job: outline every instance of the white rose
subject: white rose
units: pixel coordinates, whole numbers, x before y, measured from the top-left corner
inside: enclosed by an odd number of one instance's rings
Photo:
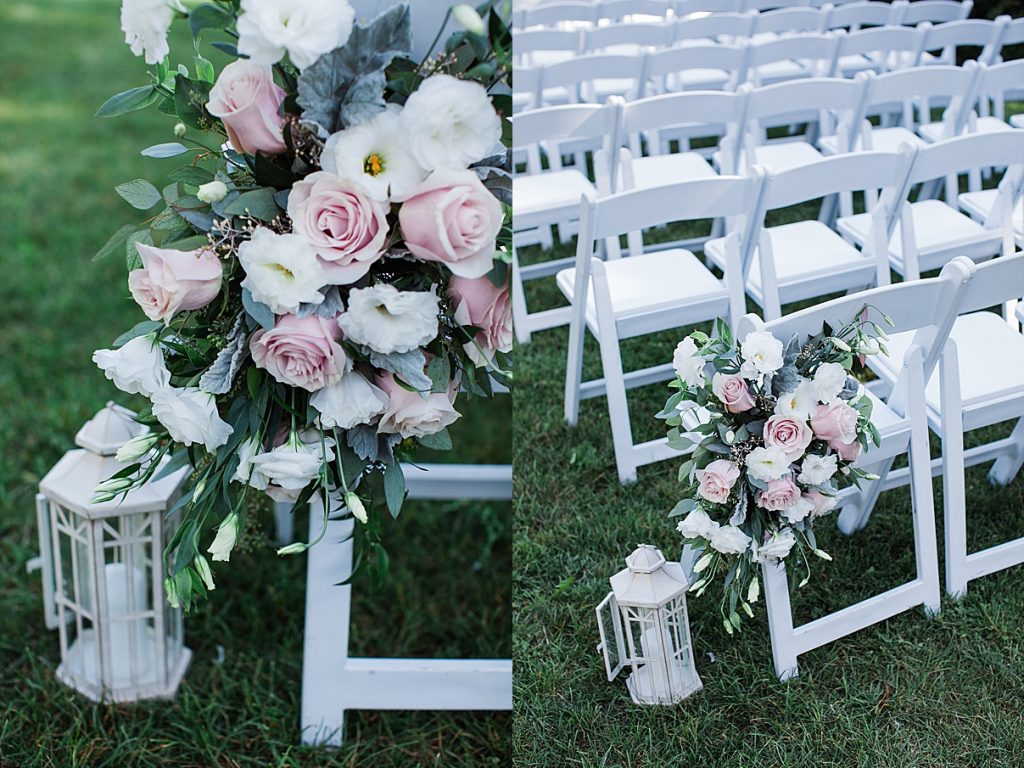
[[[689,387],[693,388],[703,386],[705,379],[704,372],[705,362],[698,352],[696,345],[692,338],[686,337],[676,347],[673,357],[673,366],[680,379]]]
[[[214,540],[207,551],[211,554],[211,559],[215,561],[229,561],[230,554],[234,547],[237,538],[239,518],[237,513],[232,512],[221,522]]]
[[[788,472],[790,463],[782,449],[774,447],[759,447],[752,450],[748,455],[746,461],[747,472],[756,479],[765,482],[769,482],[780,478]]]
[[[389,400],[386,393],[357,372],[353,371],[343,376],[337,383],[323,388],[314,393],[310,399],[310,403],[320,414],[320,423],[326,428],[336,427],[343,429],[350,429],[361,424],[366,424],[386,410]]]
[[[784,559],[789,553],[796,542],[795,535],[790,527],[785,527],[778,531],[774,531],[767,541],[758,547],[754,559],[758,563],[765,564]]]
[[[743,359],[753,370],[762,375],[775,373],[783,366],[783,344],[770,333],[765,331],[756,331],[748,334],[741,344],[741,355]]]
[[[327,140],[321,159],[322,168],[343,178],[358,183],[375,199],[400,201],[413,194],[427,175],[407,149],[409,141],[401,128],[400,109],[390,108],[367,121],[331,135]]]
[[[228,189],[225,183],[219,180],[214,180],[198,186],[196,197],[203,202],[210,203],[218,202],[224,199],[227,195]]]
[[[152,394],[153,414],[168,431],[172,439],[184,445],[203,444],[210,453],[226,443],[233,431],[231,427],[219,417],[214,396],[202,391],[196,387],[188,387],[184,389],[166,387]]]
[[[106,349],[97,350],[93,353],[92,360],[121,391],[131,394],[139,393],[148,396],[169,385],[170,375],[154,335],[135,337],[116,350]]]
[[[799,522],[807,517],[810,513],[814,511],[815,506],[813,502],[805,497],[801,496],[789,507],[781,511],[781,515],[789,523],[794,524]]]
[[[270,451],[253,456],[251,460],[253,467],[265,477],[268,482],[287,491],[301,491],[314,479],[320,475],[323,464],[334,460],[334,440],[324,437],[322,445],[319,434],[309,434],[307,443],[297,432],[292,432],[286,442]]]
[[[803,379],[798,385],[794,391],[784,393],[779,397],[775,409],[776,413],[806,422],[811,418],[819,402],[817,385],[812,381]]]
[[[501,122],[484,87],[478,83],[455,78],[449,75],[439,74],[426,79],[410,97],[401,113],[401,124],[413,157],[425,170],[450,169],[463,169],[487,156],[501,140]]]
[[[429,292],[403,292],[388,284],[377,284],[366,288],[358,288],[350,291],[347,311],[338,317],[338,324],[349,340],[366,346],[382,354],[411,351],[428,343],[437,337],[439,304],[434,288]]]
[[[165,0],[123,0],[121,11],[121,28],[125,35],[125,41],[135,56],[144,56],[147,64],[159,64],[169,52],[167,35],[174,18],[174,11]]]
[[[824,404],[833,404],[845,386],[847,379],[847,373],[843,366],[836,363],[822,363],[815,372],[813,382],[817,398]]]
[[[280,61],[287,52],[295,66],[301,70],[311,66],[320,56],[344,45],[351,34],[355,13],[348,0],[241,0],[241,12],[237,22],[238,50],[257,64],[271,65]]]
[[[246,274],[241,287],[248,289],[256,300],[266,305],[276,314],[294,314],[302,303],[319,304],[325,300],[319,289],[329,283],[314,248],[303,236],[295,234],[278,234],[264,227],[258,227],[253,231],[251,239],[241,244],[238,251],[239,262]]]
[[[711,519],[703,510],[698,508],[690,512],[685,519],[678,523],[677,528],[678,532],[686,538],[691,539],[702,538],[710,540],[715,531],[720,527],[718,523]]]
[[[713,532],[710,541],[711,547],[722,554],[741,554],[746,551],[751,541],[750,537],[739,528],[730,525],[720,527]]]
[[[827,482],[837,471],[837,456],[833,454],[822,456],[807,453],[801,465],[801,471],[797,478],[799,482],[809,486],[818,486]]]

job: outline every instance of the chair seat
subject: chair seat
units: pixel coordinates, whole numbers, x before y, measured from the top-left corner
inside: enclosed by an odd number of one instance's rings
[[[815,147],[805,141],[786,141],[757,146],[754,151],[754,157],[749,164],[759,164],[769,173],[776,173],[822,160],[823,156]],[[745,164],[741,160],[741,167]]]
[[[726,70],[710,68],[691,68],[680,71],[669,76],[668,81],[670,89],[683,90],[698,90],[703,89],[716,90],[722,87],[729,81],[731,74]]]
[[[719,298],[727,303],[728,296],[726,287],[690,251],[683,249],[671,249],[607,261],[604,265],[611,299],[612,310],[616,317],[676,306],[683,307],[689,303]],[[574,302],[576,270],[572,268],[558,272],[556,282],[562,293],[570,302]],[[595,329],[597,324],[593,289],[587,292],[587,321]]]
[[[846,55],[839,57],[837,65],[839,71],[845,77],[850,77],[860,72],[870,70],[875,70],[878,65],[865,55],[858,54]]]
[[[991,133],[1011,131],[1015,129],[1003,121],[991,116],[987,116],[976,119],[972,131],[965,127],[960,135],[968,135],[974,133]],[[929,142],[942,141],[944,124],[940,121],[921,125],[918,130],[919,134]]]
[[[964,407],[978,407],[1009,396],[1024,396],[1024,337],[1009,326],[1003,317],[993,312],[983,311],[960,316],[955,322],[950,337],[957,345],[961,398]],[[892,335],[887,345],[889,356],[879,355],[871,358],[873,367],[878,367],[881,374],[890,381],[894,381],[901,367],[903,358],[913,339],[914,333],[909,332]],[[940,424],[941,405],[940,372],[936,369],[926,386],[925,397],[931,419],[935,425]]]
[[[970,218],[939,200],[926,200],[910,204],[913,219],[921,273],[939,268],[945,263],[945,255],[958,247],[969,248],[962,253],[974,259],[983,259],[998,252],[1000,244],[1000,235],[998,231],[988,230]],[[837,228],[844,237],[863,247],[870,230],[870,213],[863,213],[838,219]],[[897,222],[889,245],[890,260],[902,275],[903,255],[900,222]]]
[[[758,82],[764,85],[786,80],[809,77],[811,73],[809,69],[796,60],[781,60],[752,68]]]
[[[984,222],[995,205],[998,194],[998,189],[986,189],[980,191],[961,193],[958,197],[959,206],[978,222]],[[1013,223],[1014,231],[1018,238],[1024,237],[1024,212],[1019,202],[1013,208]]]
[[[902,145],[906,143],[916,148],[926,147],[926,142],[907,128],[896,126],[885,128],[872,128],[870,141],[872,151],[895,152],[899,150]],[[858,137],[857,150],[863,150],[865,143]]]
[[[873,264],[858,250],[828,227],[817,221],[809,220],[767,228],[767,233],[771,240],[777,281],[780,288],[800,283],[812,283],[817,280],[866,269],[873,270]],[[761,296],[762,282],[759,249],[754,249],[746,288],[757,297]],[[715,238],[705,243],[704,252],[710,261],[724,271],[725,267],[724,238]],[[812,286],[810,295],[817,296],[829,291],[814,291]]]
[[[533,214],[545,211],[557,212],[566,209],[578,209],[581,197],[585,194],[596,196],[596,188],[580,171],[570,169],[525,176],[516,176],[513,181],[513,201],[516,214]]]
[[[701,155],[695,152],[683,152],[679,153],[639,158],[631,160],[634,179],[634,188],[641,189],[667,185],[683,181],[713,177],[717,175],[710,163]]]
[[[1015,114],[1009,118],[1010,125],[1016,128],[1024,128],[1024,114]]]
[[[592,100],[596,103],[603,103],[613,96],[626,97],[637,89],[637,80],[630,78],[601,78],[593,81],[588,85],[584,85],[584,93],[590,98],[586,100]]]

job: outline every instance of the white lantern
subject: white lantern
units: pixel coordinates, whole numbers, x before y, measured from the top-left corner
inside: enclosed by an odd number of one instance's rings
[[[674,704],[700,690],[702,683],[694,664],[685,598],[688,582],[681,564],[667,561],[659,549],[649,545],[641,545],[625,560],[627,568],[610,579],[612,590],[596,608],[601,640],[599,650],[603,653],[608,680],[612,680],[627,666],[631,669],[626,685],[634,702],[640,704]],[[614,641],[614,646],[609,646],[609,635]]]
[[[190,661],[191,651],[184,646],[181,610],[168,606],[163,590],[163,549],[177,527],[177,515],[166,516],[190,470],[181,469],[129,492],[125,497],[102,503],[92,503],[95,487],[124,466],[114,456],[124,443],[145,431],[126,409],[109,403],[75,435],[80,449],[68,452],[41,481],[37,504],[47,626],[59,628],[61,661],[56,673],[59,679],[95,701],[124,702],[174,695]]]

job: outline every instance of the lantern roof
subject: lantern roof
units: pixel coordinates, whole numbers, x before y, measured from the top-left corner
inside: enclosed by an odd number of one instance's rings
[[[678,562],[667,562],[661,551],[651,545],[641,545],[625,559],[627,568],[615,575],[610,580],[616,601],[621,605],[645,607],[656,607],[667,603],[684,593],[689,586],[685,571]]]
[[[124,443],[149,429],[134,421],[134,414],[129,410],[110,402],[83,426],[74,439],[81,448],[67,452],[40,482],[40,490],[47,497],[92,519],[128,514],[157,511],[166,508],[176,496],[180,485],[191,470],[186,467],[159,479],[152,479],[146,484],[110,501],[96,504],[92,502],[96,486],[126,466],[115,458],[116,452]]]

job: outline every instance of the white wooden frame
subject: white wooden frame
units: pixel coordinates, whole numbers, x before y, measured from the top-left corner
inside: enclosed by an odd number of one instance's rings
[[[340,746],[343,740],[345,711],[360,709],[403,710],[510,710],[512,706],[512,659],[359,658],[348,655],[352,585],[334,586],[351,575],[353,563],[352,535],[353,521],[349,518],[329,521],[325,539],[308,550],[301,723],[302,744]],[[404,466],[410,498],[429,499],[512,499],[512,466],[482,466],[437,464],[418,467]],[[323,521],[322,509],[313,501],[310,512],[310,536],[316,536]],[[290,515],[290,504],[275,505],[275,516]]]

